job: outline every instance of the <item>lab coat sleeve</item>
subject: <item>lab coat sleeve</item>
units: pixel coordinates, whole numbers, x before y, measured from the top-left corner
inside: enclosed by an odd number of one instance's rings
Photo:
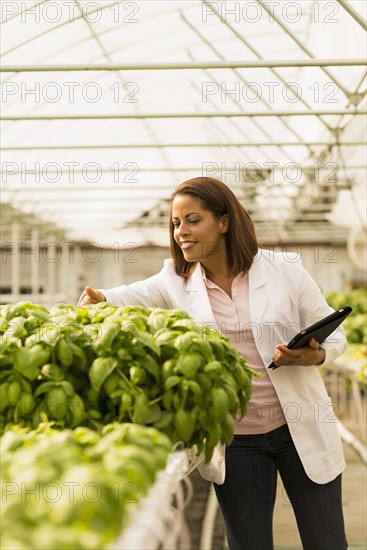
[[[320,320],[334,311],[327,303],[321,292],[317,284],[305,268],[301,264],[301,275],[299,299],[299,306],[300,320],[302,329]],[[321,345],[325,350],[326,354],[324,362],[319,366],[324,366],[331,362],[344,353],[347,347],[347,341],[343,327],[340,325]]]
[[[104,295],[107,301],[117,306],[122,307],[138,305],[146,307],[157,307],[167,309],[173,308],[166,289],[165,277],[169,264],[165,261],[165,265],[159,273],[144,280],[135,282],[127,285],[123,285],[110,289],[99,289]]]

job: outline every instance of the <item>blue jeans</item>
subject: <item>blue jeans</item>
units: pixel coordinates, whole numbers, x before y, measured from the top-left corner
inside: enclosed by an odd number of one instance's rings
[[[274,550],[272,525],[277,483],[278,470],[296,517],[298,527],[304,550],[344,550],[348,547],[344,527],[341,493],[341,475],[327,484],[317,484],[307,476],[294,445],[287,424],[267,433],[258,435],[235,435],[232,444],[226,448],[226,478],[223,485],[214,485],[231,550]]]

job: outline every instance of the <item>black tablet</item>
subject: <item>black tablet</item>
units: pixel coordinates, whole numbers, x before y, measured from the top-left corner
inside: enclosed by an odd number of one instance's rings
[[[345,319],[351,312],[353,308],[346,306],[332,313],[326,317],[308,327],[297,334],[286,346],[289,349],[296,349],[305,346],[310,338],[314,338],[317,342],[322,343]],[[274,369],[278,367],[272,362],[268,368]]]

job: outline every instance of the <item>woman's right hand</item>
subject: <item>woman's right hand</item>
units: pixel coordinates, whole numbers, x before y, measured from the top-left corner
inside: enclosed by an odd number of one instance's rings
[[[78,302],[78,306],[83,306],[91,304],[95,304],[101,302],[106,301],[106,299],[103,293],[97,290],[96,290],[89,286],[86,286],[86,287],[84,291],[81,295]]]

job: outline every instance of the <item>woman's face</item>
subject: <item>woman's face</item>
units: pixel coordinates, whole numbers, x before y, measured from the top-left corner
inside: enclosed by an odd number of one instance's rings
[[[224,234],[228,231],[227,220],[227,216],[225,215],[218,219],[210,211],[203,209],[199,200],[189,195],[179,195],[174,198],[172,205],[172,220],[174,227],[173,237],[180,247],[186,261],[191,262],[205,260],[210,255],[212,260],[214,255],[218,255],[218,260],[225,258],[225,239]]]

